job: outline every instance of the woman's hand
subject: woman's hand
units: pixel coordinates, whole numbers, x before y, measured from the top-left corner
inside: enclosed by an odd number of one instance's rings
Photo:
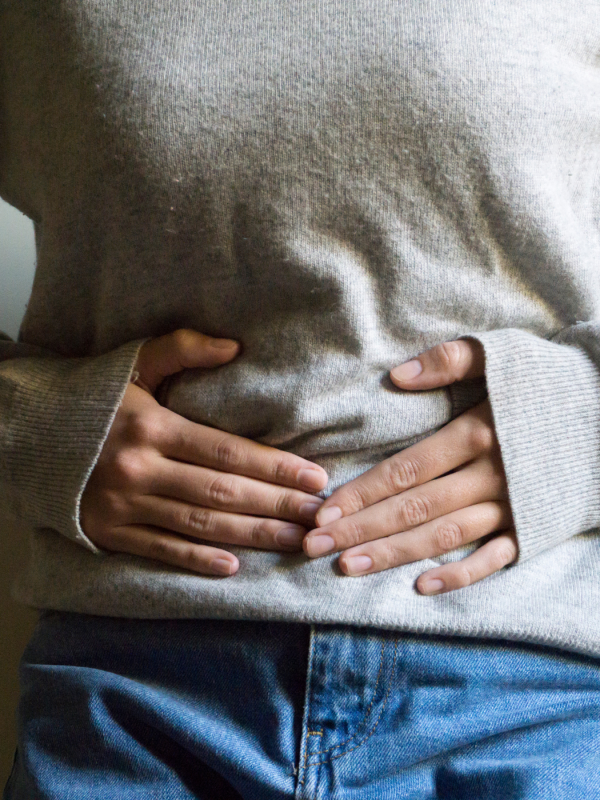
[[[517,545],[508,498],[506,479],[493,423],[490,404],[487,400],[453,420],[434,434],[381,463],[335,491],[319,509],[316,520],[319,527],[308,534],[303,543],[304,550],[311,558],[342,550],[339,562],[342,571],[350,576],[363,575],[439,555],[495,534],[466,558],[425,572],[418,578],[417,587],[421,593],[430,595],[465,587],[490,575],[514,561],[517,555]],[[474,340],[459,340],[437,346],[391,372],[391,380],[403,390],[424,390],[448,385],[456,381],[484,375],[483,347]]]
[[[148,341],[142,346],[136,366],[139,378],[129,385],[83,495],[81,505],[81,524],[88,538],[99,548],[143,556],[208,575],[232,575],[240,567],[236,557],[219,546],[224,544],[244,545],[272,550],[299,551],[307,528],[314,524],[315,513],[323,500],[311,493],[323,489],[328,479],[322,468],[299,457],[214,428],[196,424],[159,405],[152,394],[166,376],[193,367],[215,368],[234,359],[240,347],[231,340],[215,340],[191,330],[182,330]],[[217,546],[196,543],[197,539],[214,542]]]

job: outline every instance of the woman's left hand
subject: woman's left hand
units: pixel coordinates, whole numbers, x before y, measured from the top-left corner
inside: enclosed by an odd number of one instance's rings
[[[342,550],[339,562],[341,570],[349,576],[364,575],[443,554],[495,534],[464,559],[426,571],[417,579],[417,589],[423,594],[432,595],[466,587],[498,571],[516,559],[518,550],[508,498],[507,484],[489,403],[488,399],[453,420],[435,433],[384,461],[338,489],[323,503],[316,517],[318,527],[307,534],[302,545],[310,558]],[[484,375],[484,356],[481,344],[473,340],[459,340],[439,345],[390,372],[395,385],[405,390],[428,390]]]

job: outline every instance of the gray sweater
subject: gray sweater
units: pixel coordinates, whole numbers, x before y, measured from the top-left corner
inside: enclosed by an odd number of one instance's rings
[[[349,624],[545,643],[600,656],[600,3],[581,0],[22,0],[0,0],[0,193],[36,223],[38,255],[35,283],[18,343],[3,341],[0,368],[0,478],[6,503],[21,520],[30,562],[14,586],[17,599],[34,606],[116,616],[263,619]],[[241,570],[231,579],[203,577],[144,559],[98,552],[79,526],[79,500],[122,397],[141,341],[180,326],[242,342],[242,356],[216,371],[191,370],[169,381],[160,402],[190,419],[300,454],[322,465],[331,477],[327,492],[441,426],[489,393],[506,471],[519,545],[518,563],[465,590],[432,597],[419,596],[413,582],[422,571],[468,550],[355,579],[341,575],[335,560],[235,548]],[[401,392],[389,382],[389,369],[439,342],[475,335],[486,348],[486,380],[423,393]]]

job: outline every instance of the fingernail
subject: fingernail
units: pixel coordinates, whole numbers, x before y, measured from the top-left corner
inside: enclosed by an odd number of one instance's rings
[[[295,527],[287,527],[279,530],[275,535],[275,539],[278,544],[285,547],[300,547],[303,539],[306,533],[305,529],[296,525]]]
[[[331,536],[325,535],[317,535],[308,538],[306,546],[310,557],[320,556],[332,551],[335,547],[335,541]]]
[[[216,558],[211,562],[210,566],[213,571],[219,574],[225,575],[229,575],[233,574],[234,570],[234,563],[228,560],[220,558]]]
[[[422,594],[431,595],[437,594],[445,589],[445,584],[443,580],[439,579],[430,579],[423,581],[420,585]]]
[[[301,505],[299,509],[299,513],[303,516],[308,518],[313,519],[318,510],[321,506],[324,501],[319,498],[318,501],[312,502],[308,502]]]
[[[238,347],[238,342],[233,340],[223,339],[212,339],[210,345],[216,349],[231,350]]]
[[[372,568],[373,562],[370,557],[362,555],[358,555],[347,558],[345,562],[347,573],[352,576],[361,574],[366,572]]]
[[[332,522],[339,520],[342,516],[342,510],[337,506],[333,505],[320,509],[317,515],[317,519],[316,520],[319,526],[323,526]]]
[[[303,469],[298,472],[297,481],[304,487],[311,490],[317,490],[323,488],[323,473],[319,470],[312,469]]]
[[[402,381],[408,381],[415,378],[422,373],[423,367],[420,360],[416,359],[408,362],[395,368],[391,371],[391,375],[397,380]]]

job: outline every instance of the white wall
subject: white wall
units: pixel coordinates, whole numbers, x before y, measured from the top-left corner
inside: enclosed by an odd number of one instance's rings
[[[15,339],[23,315],[30,292],[33,278],[35,257],[33,226],[28,218],[0,199],[0,329]]]
[[[17,672],[18,660],[35,621],[35,614],[30,610],[19,607],[9,599],[9,586],[23,556],[18,524],[6,516],[0,495],[0,638],[1,646],[0,669],[0,791],[8,776],[14,750],[14,716],[18,695]],[[0,329],[15,339],[23,315],[33,279],[35,255],[32,223],[23,215],[0,200]]]

